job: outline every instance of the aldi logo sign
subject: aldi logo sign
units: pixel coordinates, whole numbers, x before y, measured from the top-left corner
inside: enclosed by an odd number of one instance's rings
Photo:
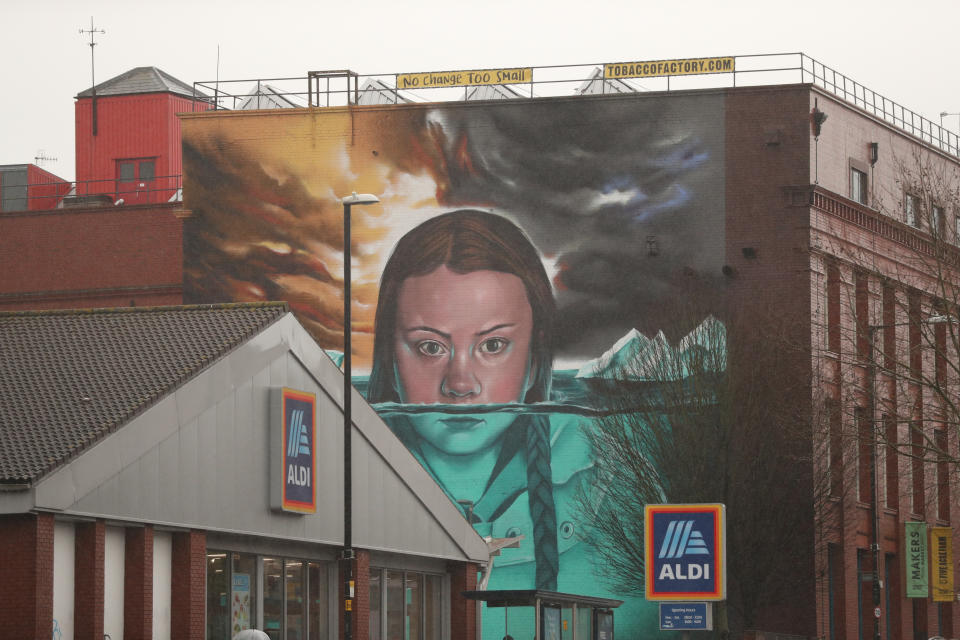
[[[316,513],[316,399],[315,394],[284,388],[275,390],[272,400],[271,471],[271,508],[300,513]]]
[[[697,504],[675,505],[664,504],[645,506],[646,599],[655,601],[688,600],[715,601],[725,599],[726,581],[725,552],[725,506],[720,504]]]

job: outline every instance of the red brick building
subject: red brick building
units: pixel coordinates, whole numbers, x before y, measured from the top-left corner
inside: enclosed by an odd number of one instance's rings
[[[957,377],[955,323],[930,320],[957,311],[954,245],[960,245],[960,202],[950,195],[960,182],[956,137],[879,96],[851,96],[819,79],[816,83],[698,90],[703,96],[721,96],[725,106],[725,243],[728,291],[741,305],[795,320],[790,337],[803,347],[800,355],[785,356],[783,365],[807,380],[808,402],[828,409],[823,424],[810,425],[812,466],[790,469],[788,481],[800,484],[812,499],[797,507],[810,511],[809,546],[796,568],[806,586],[790,601],[771,606],[757,626],[759,630],[825,638],[921,638],[960,635],[956,584],[950,585],[950,597],[910,581],[906,522],[948,529],[956,549],[960,496],[950,480],[959,451],[955,415],[949,408]],[[0,219],[0,308],[16,309],[182,302],[183,230],[177,204],[97,210],[5,213]],[[52,516],[9,520],[36,540],[35,550],[51,546]],[[132,148],[96,170],[118,181],[118,160],[152,157]],[[28,589],[47,593],[50,575],[23,569]],[[21,558],[26,567],[45,567],[50,555],[25,552]],[[928,583],[936,563],[925,538]],[[634,95],[640,101],[691,92]],[[78,117],[78,131],[93,124]],[[127,533],[127,549],[139,549]],[[948,568],[957,572],[956,552]]]

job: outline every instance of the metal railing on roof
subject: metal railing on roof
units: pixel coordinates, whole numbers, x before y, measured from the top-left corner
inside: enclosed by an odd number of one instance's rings
[[[401,73],[360,74],[347,70],[309,72],[306,76],[286,78],[207,81],[194,83],[195,93],[208,92],[214,109],[257,108],[258,101],[250,99],[263,94],[263,86],[269,86],[271,98],[282,98],[310,107],[340,106],[358,104],[378,104],[526,98],[651,91],[670,91],[694,89],[805,83],[813,84],[838,98],[942,151],[960,157],[960,138],[957,134],[800,52],[733,56],[733,71],[704,74],[670,75],[639,78],[607,77],[604,72],[606,63],[529,67],[529,81],[485,86],[501,88],[497,90],[477,91],[479,85],[409,89],[399,88]]]
[[[178,175],[158,176],[130,181],[110,179],[79,181],[51,181],[39,183],[18,183],[8,180],[0,185],[0,213],[79,208],[124,206],[182,202],[182,176]]]

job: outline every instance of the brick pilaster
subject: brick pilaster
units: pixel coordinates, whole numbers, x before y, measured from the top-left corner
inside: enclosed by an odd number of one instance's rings
[[[172,586],[171,609],[171,636],[182,640],[204,640],[205,634],[205,560],[206,554],[205,531],[194,531],[175,533],[172,538]]]
[[[351,566],[354,583],[354,597],[352,603],[352,612],[353,640],[368,640],[370,632],[369,618],[370,614],[369,586],[370,568],[370,556],[368,550],[354,549],[355,557],[351,562]],[[338,596],[336,612],[338,618],[339,638],[345,638],[344,624],[345,620],[344,611],[344,592],[346,581],[344,570],[345,566],[342,560],[338,565]]]
[[[450,576],[450,636],[452,640],[477,640],[477,601],[463,597],[462,592],[476,589],[478,568],[477,564],[461,562],[452,562],[447,565]]]
[[[103,640],[104,630],[104,582],[105,524],[101,519],[94,522],[80,522],[75,525],[75,567],[74,590],[74,640]]]
[[[153,527],[148,525],[142,528],[134,527],[127,528],[125,536],[124,610],[124,639],[129,640],[152,640],[153,568]]]
[[[2,578],[0,582],[0,626],[5,637],[18,638],[49,638],[51,633],[53,614],[53,538],[54,520],[51,514],[24,514],[0,517],[0,557],[2,561]]]

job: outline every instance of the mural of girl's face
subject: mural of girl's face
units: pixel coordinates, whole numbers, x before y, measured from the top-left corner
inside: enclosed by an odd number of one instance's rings
[[[441,266],[428,274],[406,278],[399,291],[394,342],[399,396],[403,402],[417,404],[494,404],[522,402],[531,378],[531,340],[533,329],[533,315],[522,280],[515,275],[489,270],[482,270],[461,274]],[[464,454],[463,447],[473,448],[493,441],[510,424],[509,420],[490,420],[491,425],[472,416],[451,416],[443,420],[415,421],[420,435],[442,450]]]

